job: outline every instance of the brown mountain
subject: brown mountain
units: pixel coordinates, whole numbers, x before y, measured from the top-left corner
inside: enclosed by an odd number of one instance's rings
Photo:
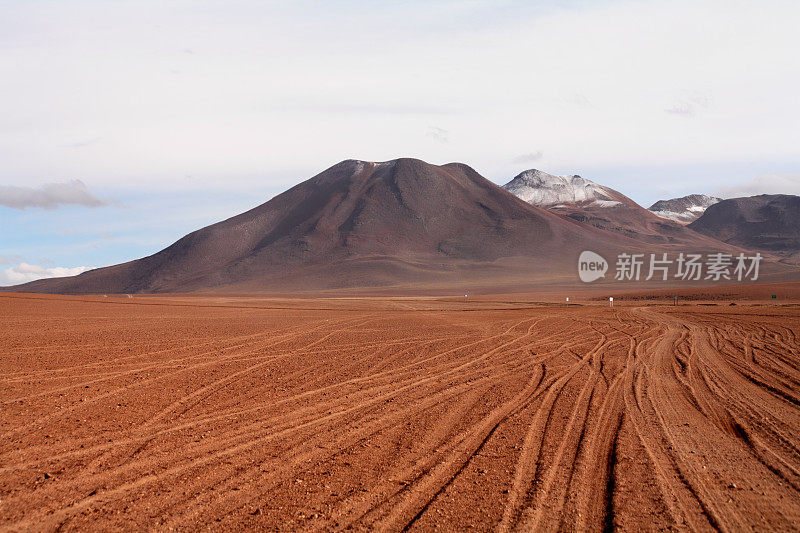
[[[545,208],[552,212],[585,225],[621,235],[635,241],[651,244],[714,245],[710,241],[704,239],[677,222],[660,217],[644,208],[620,192],[576,175],[552,175],[536,169],[532,169],[519,174],[503,187],[530,204]]]
[[[586,247],[599,251],[623,248],[627,240],[589,229],[522,201],[458,162],[437,167],[411,158],[381,163],[346,160],[245,213],[193,232],[154,255],[119,265],[89,271],[78,276],[35,281],[13,289],[24,291],[68,293],[117,293],[228,290],[257,291],[383,286],[401,283],[474,283],[496,279],[508,283],[544,276],[575,279],[576,257]]]
[[[723,200],[709,207],[702,216],[688,226],[693,230],[722,241],[747,248],[768,251],[787,257],[800,257],[800,197],[792,195],[761,195],[750,197],[746,197]]]

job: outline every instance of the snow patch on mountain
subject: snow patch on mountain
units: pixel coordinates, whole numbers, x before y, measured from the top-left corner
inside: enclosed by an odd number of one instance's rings
[[[602,207],[613,207],[618,205],[622,205],[622,202],[611,200],[595,200],[594,203],[599,206]]]
[[[658,201],[648,208],[652,212],[658,216],[685,224],[692,222],[701,216],[706,210],[710,206],[719,202],[720,198],[699,194],[692,194],[684,197]]]
[[[614,200],[614,191],[577,175],[552,175],[536,169],[531,169],[523,172],[502,187],[527,202],[539,206],[554,206],[562,204],[571,205],[588,203],[604,207],[613,207],[622,203]]]

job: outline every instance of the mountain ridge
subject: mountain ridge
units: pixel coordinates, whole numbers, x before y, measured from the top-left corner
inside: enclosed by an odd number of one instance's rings
[[[719,202],[721,198],[711,196],[703,194],[692,194],[686,196],[664,200],[660,200],[651,205],[648,210],[661,217],[675,221],[684,224],[689,224],[701,216],[709,206]]]
[[[752,249],[775,253],[795,261],[800,260],[800,196],[790,195],[757,195],[723,200],[709,207],[698,219],[687,226],[697,232],[727,243]]]
[[[571,196],[575,204],[555,203],[545,208],[528,203],[461,162],[435,166],[418,159],[402,158],[378,163],[348,158],[248,211],[191,232],[160,251],[146,257],[68,277],[44,279],[0,290],[73,294],[186,292],[201,291],[232,292],[290,292],[356,288],[403,287],[506,287],[516,291],[522,286],[577,283],[576,260],[583,251],[590,250],[610,258],[621,252],[741,251],[740,247],[694,231],[682,225],[658,217],[615,190],[589,182],[596,192]],[[569,181],[585,188],[588,181],[574,175]]]
[[[554,175],[535,169],[530,169],[519,174],[502,187],[527,202],[544,208],[558,215],[575,221],[586,227],[592,227],[620,235],[633,240],[649,244],[687,244],[695,242],[699,236],[677,222],[660,217],[643,207],[627,196],[620,192],[577,175]]]
[[[402,158],[384,162],[373,162],[351,159],[342,161],[253,209],[190,233],[155,254],[118,265],[93,270],[74,277],[39,280],[16,287],[21,290],[52,292],[126,293],[191,291],[222,287],[238,287],[244,290],[270,290],[301,287],[314,288],[386,285],[398,280],[452,279],[494,274],[497,262],[513,263],[509,272],[523,277],[559,265],[565,268],[587,240],[585,230],[549,212],[518,199],[461,162],[435,166],[416,159]],[[589,239],[599,245],[624,246],[615,237],[597,233]]]
[[[530,169],[520,173],[502,187],[530,204],[544,207],[548,207],[561,204],[572,204],[597,203],[602,206],[607,207],[620,203],[614,197],[619,195],[613,190],[577,175],[553,175],[537,169]]]

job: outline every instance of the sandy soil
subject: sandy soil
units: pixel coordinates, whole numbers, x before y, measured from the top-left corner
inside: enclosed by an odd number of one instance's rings
[[[675,307],[651,302],[622,302],[614,309],[592,302],[571,306],[485,299],[479,302],[438,299],[273,300],[226,297],[60,297],[3,294],[0,305],[0,530],[152,529],[429,530],[591,529],[800,530],[800,307],[796,304],[695,302]]]

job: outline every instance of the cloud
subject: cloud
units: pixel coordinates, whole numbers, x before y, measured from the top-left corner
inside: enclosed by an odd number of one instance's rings
[[[108,205],[112,202],[98,198],[89,191],[84,183],[79,180],[72,180],[68,182],[45,184],[39,188],[12,186],[0,186],[0,205],[16,209],[34,208],[55,209],[61,205],[79,205],[89,207],[96,207]]]
[[[435,126],[429,126],[427,131],[426,136],[435,140],[442,143],[447,143],[449,140],[449,132],[442,128]]]
[[[521,164],[528,163],[532,163],[541,160],[544,154],[541,150],[536,152],[528,153],[515,157],[511,162]]]
[[[709,95],[697,92],[689,96],[688,99],[690,102],[704,108],[707,108],[711,106],[712,99]]]
[[[93,138],[77,142],[69,143],[62,146],[72,148],[82,148],[96,143],[102,140],[102,136]]]
[[[561,97],[562,103],[568,106],[572,106],[580,108],[587,108],[592,106],[592,104],[588,98],[584,94],[580,93],[573,93],[571,94],[566,94]]]
[[[666,113],[672,114],[686,118],[693,118],[696,114],[699,108],[708,108],[711,104],[711,98],[707,95],[700,93],[692,93],[682,100],[676,103],[671,107],[664,109]]]
[[[362,115],[366,117],[373,115],[398,116],[417,115],[451,115],[459,113],[459,109],[451,104],[443,105],[429,105],[424,103],[410,102],[399,103],[395,102],[376,101],[366,98],[362,98],[358,102],[342,100],[336,101],[305,101],[294,96],[283,99],[280,103],[280,108],[285,111],[296,112],[305,112],[329,114]]]
[[[9,256],[0,255],[0,264],[9,264],[21,262],[22,258],[21,257],[17,255]]]
[[[785,194],[800,195],[800,175],[794,174],[767,174],[755,178],[742,184],[728,187],[723,187],[719,189],[718,195],[724,198],[733,198],[747,196],[752,196],[762,194]]]
[[[66,236],[88,236],[103,240],[108,239],[114,239],[115,235],[111,233],[105,231],[95,232],[89,232],[81,231],[71,228],[65,228],[56,231],[55,233],[59,235]]]
[[[378,9],[365,2],[235,2],[225,9],[192,9],[194,3],[77,1],[48,3],[48,16],[42,18],[38,2],[8,2],[0,21],[0,79],[4,80],[0,109],[0,151],[7,184],[22,185],[55,169],[98,187],[126,186],[149,191],[181,188],[185,173],[201,176],[203,187],[229,191],[233,179],[243,187],[283,185],[288,180],[314,174],[349,155],[384,161],[405,154],[431,161],[467,160],[473,167],[500,174],[517,152],[507,153],[509,146],[528,147],[534,130],[541,139],[535,143],[557,167],[569,168],[710,163],[728,161],[794,161],[798,160],[796,88],[800,82],[795,50],[800,1],[726,2],[717,0],[554,2],[433,1],[420,8],[420,2],[382,2]],[[694,90],[713,96],[713,120],[702,120],[706,110],[692,99]],[[425,135],[429,124],[445,124],[450,133],[447,144]],[[93,17],[75,17],[76,6],[93,13]],[[743,72],[759,83],[742,83]],[[342,27],[359,27],[359,31],[341,32]],[[53,151],[67,142],[78,146]]]
[[[671,107],[666,109],[665,108],[665,112],[671,114],[686,118],[693,118],[695,115],[695,111],[694,106],[687,102],[681,102]]]
[[[25,283],[39,279],[69,276],[73,276],[92,269],[93,267],[80,266],[76,267],[46,267],[39,265],[29,264],[23,262],[6,269],[0,270],[0,286],[5,286]]]

